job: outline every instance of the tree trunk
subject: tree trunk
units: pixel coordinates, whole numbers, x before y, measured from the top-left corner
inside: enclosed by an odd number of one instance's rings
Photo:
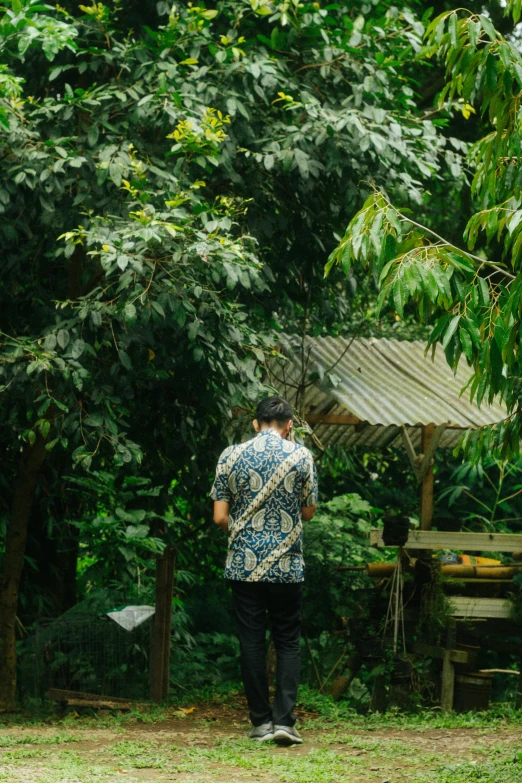
[[[14,488],[11,512],[7,530],[5,554],[0,572],[0,710],[14,709],[16,684],[16,642],[15,627],[20,579],[23,566],[28,524],[37,484],[39,472],[46,455],[44,438],[38,432],[34,444],[25,447],[22,453]]]

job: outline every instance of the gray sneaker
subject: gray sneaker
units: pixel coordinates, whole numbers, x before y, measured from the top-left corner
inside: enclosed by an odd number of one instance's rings
[[[273,725],[271,722],[252,728],[248,735],[249,738],[255,740],[259,742],[263,742],[271,740],[274,738]]]
[[[277,744],[287,746],[294,744],[302,744],[303,740],[298,731],[293,726],[275,725],[274,724],[273,731],[274,729],[273,738]]]

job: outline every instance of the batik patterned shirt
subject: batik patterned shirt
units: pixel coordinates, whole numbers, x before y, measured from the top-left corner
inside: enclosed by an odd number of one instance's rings
[[[265,429],[248,442],[228,447],[220,456],[211,496],[215,500],[229,502],[228,552],[224,577],[235,581],[291,583],[304,581],[301,507],[316,505],[318,488],[316,471],[311,453],[303,446],[284,439],[274,430]]]

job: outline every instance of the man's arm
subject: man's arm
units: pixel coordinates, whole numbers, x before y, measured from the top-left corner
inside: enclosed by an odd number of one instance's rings
[[[232,449],[228,448],[221,455],[217,467],[215,480],[210,495],[214,502],[214,512],[213,517],[214,521],[220,528],[226,532],[228,531],[229,505],[232,499],[229,484],[229,471],[228,458]]]
[[[310,452],[308,452],[306,462],[306,475],[301,494],[301,517],[304,521],[308,521],[312,520],[316,511],[318,496],[318,485],[317,474],[313,458]]]
[[[309,506],[303,506],[301,509],[301,518],[305,521],[309,521],[313,519],[317,506],[316,504]]]
[[[228,531],[229,507],[229,503],[225,501],[219,500],[214,500],[214,514],[213,518],[216,525],[226,532]]]

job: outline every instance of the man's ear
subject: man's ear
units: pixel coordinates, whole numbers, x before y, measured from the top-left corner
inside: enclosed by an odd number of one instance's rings
[[[256,433],[257,433],[261,430],[260,429],[259,423],[257,419],[254,419],[253,422],[253,426]]]

